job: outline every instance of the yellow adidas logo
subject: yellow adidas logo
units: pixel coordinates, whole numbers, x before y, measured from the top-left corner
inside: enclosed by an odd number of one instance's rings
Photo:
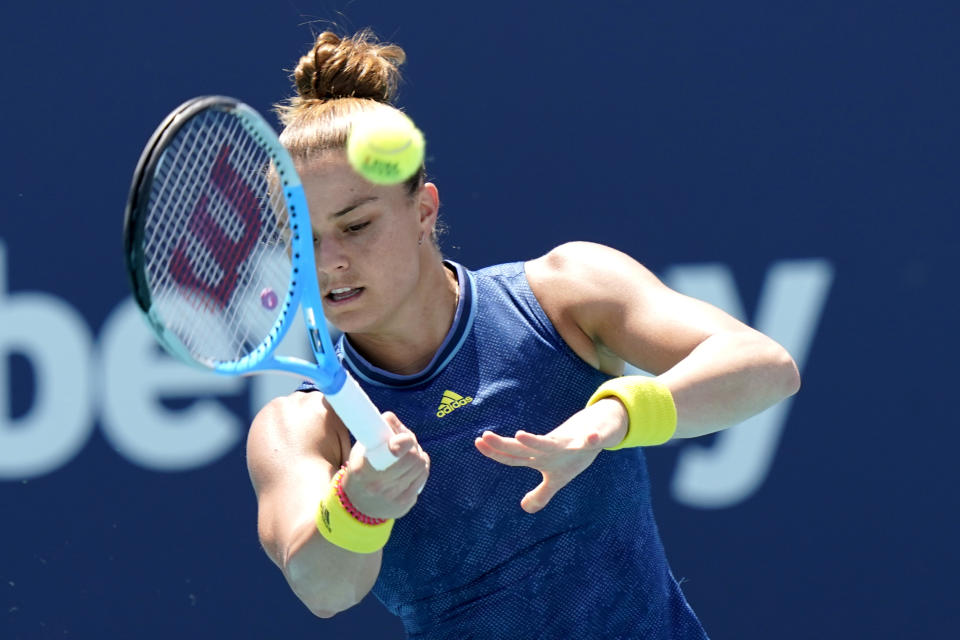
[[[442,418],[456,409],[466,405],[472,402],[473,398],[469,396],[465,397],[446,389],[443,394],[440,405],[438,407],[436,414],[438,418]]]

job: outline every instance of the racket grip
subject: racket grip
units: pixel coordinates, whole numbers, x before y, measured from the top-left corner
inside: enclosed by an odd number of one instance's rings
[[[379,411],[356,381],[348,373],[341,389],[334,394],[326,393],[326,399],[351,433],[365,448],[365,457],[376,470],[384,470],[393,464],[397,459],[388,449],[388,442],[394,431],[384,420]]]

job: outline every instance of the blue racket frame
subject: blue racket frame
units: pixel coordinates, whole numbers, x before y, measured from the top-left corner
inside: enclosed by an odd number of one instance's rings
[[[313,380],[324,393],[334,394],[341,390],[346,379],[346,372],[337,357],[326,326],[316,273],[312,228],[306,199],[301,182],[290,155],[280,143],[269,124],[253,109],[242,103],[236,102],[232,109],[249,133],[267,150],[277,169],[288,214],[292,236],[292,269],[290,285],[276,326],[265,341],[253,352],[239,361],[217,365],[213,370],[228,375],[236,375],[281,369]],[[289,330],[298,307],[302,310],[317,365],[295,357],[273,355],[274,350]]]
[[[124,222],[124,246],[129,278],[134,297],[160,343],[173,355],[188,364],[230,376],[247,375],[269,371],[287,373],[314,381],[334,410],[365,450],[365,456],[376,469],[385,469],[397,460],[386,445],[393,431],[359,385],[345,370],[336,354],[327,328],[319,292],[313,246],[313,232],[302,184],[292,159],[272,128],[254,109],[235,99],[223,96],[203,96],[186,102],[168,116],[148,142],[136,169]],[[145,217],[141,211],[148,203],[154,173],[165,146],[190,118],[208,109],[218,109],[237,117],[246,130],[272,159],[280,179],[291,230],[291,271],[289,285],[276,323],[262,343],[240,360],[207,364],[197,361],[178,337],[167,329],[163,320],[152,307],[149,286],[146,280],[142,250]],[[273,354],[293,323],[297,307],[302,309],[316,363],[293,357]]]

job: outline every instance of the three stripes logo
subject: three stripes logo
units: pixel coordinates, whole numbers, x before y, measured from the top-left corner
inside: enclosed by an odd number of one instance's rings
[[[469,396],[465,397],[446,389],[443,394],[443,396],[437,410],[436,415],[438,418],[442,418],[456,409],[464,406],[472,402],[473,398]]]

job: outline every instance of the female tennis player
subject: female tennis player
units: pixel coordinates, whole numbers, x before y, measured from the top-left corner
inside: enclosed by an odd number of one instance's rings
[[[259,534],[264,548],[304,604],[319,617],[330,617],[356,604],[371,590],[403,623],[410,638],[436,639],[705,638],[705,633],[671,573],[654,520],[642,447],[714,432],[737,423],[798,391],[796,364],[781,346],[712,306],[674,292],[632,258],[605,246],[574,241],[529,261],[472,270],[443,258],[437,243],[438,189],[420,172],[403,185],[374,186],[352,170],[343,153],[352,117],[390,109],[405,52],[363,33],[345,39],[329,32],[321,34],[294,71],[298,95],[279,109],[285,128],[281,136],[301,174],[314,226],[318,274],[328,320],[345,333],[338,346],[343,360],[396,431],[389,445],[399,461],[384,471],[373,470],[320,393],[308,385],[266,406],[254,420],[248,440],[248,463],[259,506]],[[655,376],[622,376],[626,361]]]

